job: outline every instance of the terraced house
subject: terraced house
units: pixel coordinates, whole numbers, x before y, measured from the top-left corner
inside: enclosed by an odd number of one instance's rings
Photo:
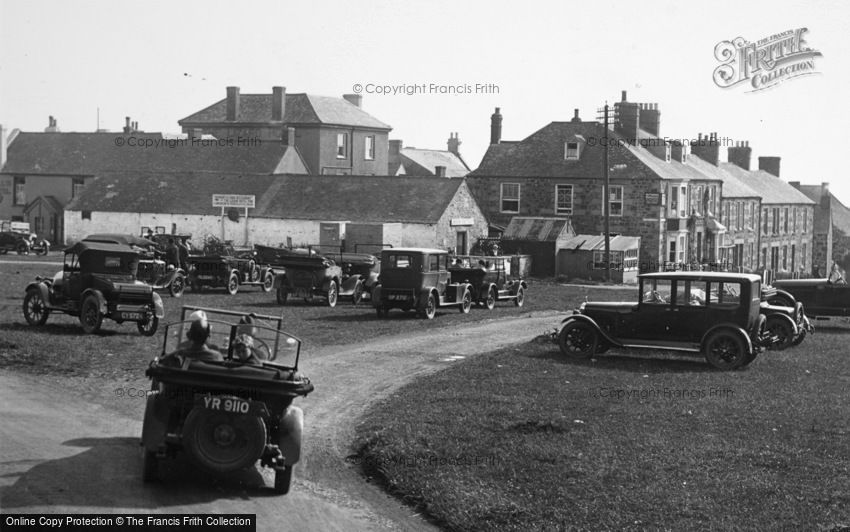
[[[492,233],[499,234],[514,216],[550,216],[570,218],[576,233],[600,234],[604,227],[603,201],[610,203],[610,233],[641,237],[640,269],[644,271],[684,268],[732,268],[747,272],[767,268],[785,276],[811,265],[811,201],[778,177],[779,158],[761,157],[759,170],[749,171],[749,146],[735,146],[729,153],[730,163],[722,160],[723,143],[714,133],[683,142],[671,142],[661,136],[658,104],[628,102],[625,91],[622,100],[616,104],[616,117],[612,130],[606,132],[600,123],[581,121],[577,111],[570,122],[553,122],[520,141],[501,141],[502,116],[499,107],[491,117],[491,143],[479,167],[469,175],[470,188],[489,221]],[[610,197],[603,199],[604,157],[602,139],[608,139]],[[766,216],[771,220],[776,212],[777,227],[766,233],[759,230]]]

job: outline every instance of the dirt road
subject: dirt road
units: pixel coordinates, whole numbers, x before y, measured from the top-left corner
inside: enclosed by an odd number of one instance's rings
[[[220,480],[201,474],[181,459],[172,461],[161,483],[142,484],[139,440],[144,400],[122,401],[119,409],[105,391],[117,383],[100,383],[95,387],[6,372],[0,376],[0,448],[4,449],[0,469],[0,510],[7,513],[257,513],[259,530],[304,529],[323,530],[428,530],[434,527],[363,479],[346,458],[357,421],[370,404],[385,397],[415,377],[450,366],[465,357],[511,345],[520,345],[552,329],[558,322],[558,312],[524,313],[515,318],[487,321],[468,327],[451,327],[417,335],[385,337],[361,344],[333,347],[304,355],[301,368],[315,383],[316,392],[297,402],[305,411],[305,453],[295,470],[292,491],[286,496],[275,495],[266,487],[273,484],[272,472],[252,469],[237,477]],[[137,382],[120,384],[122,397],[146,389],[144,377]]]

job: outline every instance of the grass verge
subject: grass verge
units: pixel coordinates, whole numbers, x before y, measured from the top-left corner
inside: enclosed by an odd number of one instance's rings
[[[651,358],[622,351],[581,362],[562,360],[555,345],[542,337],[531,344],[477,357],[408,385],[370,411],[358,428],[357,459],[366,474],[449,530],[639,529],[839,529],[850,524],[850,364],[844,348],[850,328],[823,329],[796,349],[762,354],[748,370],[722,373],[710,369],[704,361],[665,356]]]

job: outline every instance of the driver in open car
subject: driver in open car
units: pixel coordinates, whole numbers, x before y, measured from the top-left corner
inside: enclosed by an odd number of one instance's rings
[[[187,340],[179,345],[177,350],[169,355],[170,356],[203,361],[223,361],[223,357],[219,351],[207,345],[207,339],[210,337],[211,327],[205,311],[199,310],[192,313],[189,317],[190,325],[186,334]]]

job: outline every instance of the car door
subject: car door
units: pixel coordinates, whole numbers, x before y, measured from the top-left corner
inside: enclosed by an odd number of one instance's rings
[[[671,340],[678,342],[699,343],[706,326],[707,314],[708,286],[706,281],[678,279],[674,288],[674,305],[671,313],[673,317],[671,320],[673,325],[668,333]]]
[[[673,282],[669,279],[653,279],[641,280],[640,295],[641,299],[631,314],[624,318],[622,329],[623,333],[628,337],[623,339],[626,343],[652,345],[663,341],[669,336],[671,328],[671,320],[673,316],[672,295]]]

